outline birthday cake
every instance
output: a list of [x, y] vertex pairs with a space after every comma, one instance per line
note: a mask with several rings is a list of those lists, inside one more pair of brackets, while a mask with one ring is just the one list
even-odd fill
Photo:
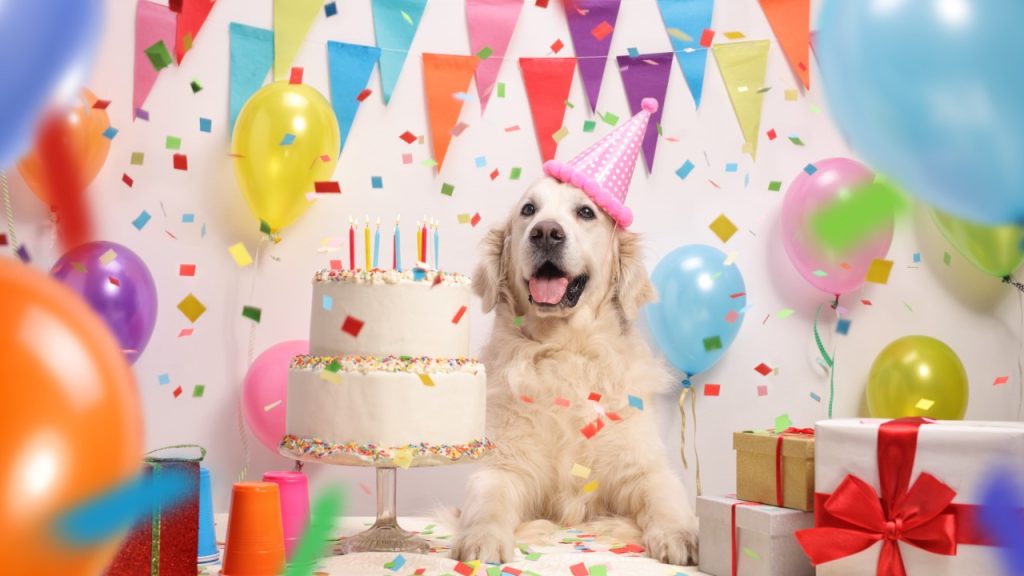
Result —
[[294, 357], [290, 368], [287, 397], [286, 433], [281, 448], [286, 455], [332, 463], [386, 466], [426, 466], [479, 457], [491, 447], [484, 435], [486, 403], [486, 379], [484, 366], [468, 356], [470, 279], [464, 275], [426, 270], [327, 270], [314, 274], [309, 355]]

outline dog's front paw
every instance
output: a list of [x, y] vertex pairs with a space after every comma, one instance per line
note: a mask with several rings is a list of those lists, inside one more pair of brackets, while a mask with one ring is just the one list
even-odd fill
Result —
[[461, 529], [453, 544], [451, 557], [456, 560], [463, 561], [479, 560], [485, 563], [504, 563], [513, 561], [514, 551], [513, 533], [500, 531], [490, 527], [478, 526]]
[[663, 563], [675, 565], [696, 565], [698, 560], [698, 550], [696, 534], [691, 530], [684, 528], [675, 528], [667, 529], [653, 528], [644, 532], [644, 543], [649, 556]]

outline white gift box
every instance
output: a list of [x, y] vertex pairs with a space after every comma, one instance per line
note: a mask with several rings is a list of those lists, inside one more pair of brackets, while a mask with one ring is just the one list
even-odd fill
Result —
[[[986, 475], [998, 465], [1024, 470], [1024, 424], [998, 422], [938, 421], [920, 425], [909, 483], [912, 488], [922, 472], [926, 472], [956, 492], [951, 504], [977, 505]], [[857, 476], [881, 495], [877, 447], [879, 427], [888, 420], [872, 419], [842, 419], [817, 422], [816, 427], [816, 491], [819, 496], [834, 493], [848, 475]], [[907, 575], [950, 576], [1001, 574], [995, 548], [987, 546], [958, 544], [955, 556], [936, 554], [902, 541], [897, 542]], [[880, 540], [862, 551], [819, 565], [816, 572], [820, 576], [875, 575], [884, 540]]]
[[734, 503], [742, 503], [736, 507], [736, 559], [738, 576], [813, 576], [814, 570], [793, 536], [795, 531], [813, 526], [813, 513], [753, 503], [748, 503], [729, 497], [702, 496], [697, 498], [696, 512], [699, 518], [699, 571], [715, 576], [732, 576], [732, 508]]

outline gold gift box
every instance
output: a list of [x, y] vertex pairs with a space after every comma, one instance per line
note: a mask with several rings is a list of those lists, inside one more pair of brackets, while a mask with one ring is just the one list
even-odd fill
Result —
[[736, 453], [737, 475], [737, 499], [811, 512], [814, 507], [814, 439], [812, 435], [782, 433], [781, 474], [783, 481], [783, 502], [777, 502], [776, 473], [777, 446], [780, 435], [770, 431], [746, 431], [734, 433], [733, 443]]

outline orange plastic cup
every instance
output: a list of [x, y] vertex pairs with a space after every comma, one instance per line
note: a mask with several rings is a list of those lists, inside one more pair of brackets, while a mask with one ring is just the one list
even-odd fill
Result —
[[232, 494], [223, 564], [221, 576], [276, 576], [283, 570], [285, 563], [285, 550], [278, 484], [270, 482], [244, 482], [234, 484]]

